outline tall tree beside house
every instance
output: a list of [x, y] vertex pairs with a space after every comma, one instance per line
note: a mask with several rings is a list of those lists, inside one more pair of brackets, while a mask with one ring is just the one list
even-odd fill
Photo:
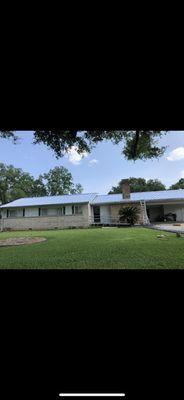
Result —
[[6, 165], [0, 162], [0, 201], [4, 204], [22, 197], [36, 197], [50, 195], [58, 195], [67, 194], [82, 193], [83, 189], [80, 183], [75, 185], [71, 174], [66, 168], [62, 167], [56, 167], [52, 169], [47, 173], [41, 175], [36, 179], [26, 172], [19, 168], [16, 168], [12, 165]]
[[[61, 157], [73, 147], [75, 147], [80, 154], [84, 152], [90, 152], [96, 144], [105, 140], [110, 140], [115, 144], [122, 145], [122, 154], [129, 160], [135, 160], [139, 159], [143, 160], [157, 158], [164, 154], [166, 147], [158, 145], [157, 140], [167, 132], [148, 130], [111, 130], [107, 131], [101, 130], [88, 131], [66, 130], [53, 130], [36, 130], [34, 133], [34, 144], [42, 143], [54, 151], [57, 158]], [[15, 132], [2, 130], [0, 132], [0, 138], [12, 139], [16, 142], [17, 138]]]
[[[132, 192], [136, 192], [155, 191], [166, 190], [166, 188], [164, 184], [160, 181], [157, 179], [151, 179], [146, 181], [144, 178], [137, 178], [131, 177], [128, 179], [130, 186], [131, 193]], [[122, 193], [122, 181], [124, 180], [121, 180], [116, 187], [114, 185], [109, 193], [110, 194]]]
[[0, 198], [3, 204], [14, 200], [21, 197], [40, 196], [46, 194], [46, 190], [38, 184], [30, 174], [25, 172], [18, 168], [15, 168], [11, 165], [7, 165], [0, 163]]
[[78, 193], [82, 193], [83, 189], [81, 185], [82, 184], [74, 184], [72, 174], [65, 168], [61, 166], [62, 167], [56, 167], [53, 169], [49, 169], [51, 170], [47, 173], [43, 174], [42, 177], [45, 183], [45, 185], [47, 189], [47, 194], [52, 196], [57, 195], [74, 194]]
[[16, 168], [12, 165], [6, 165], [0, 162], [0, 201], [4, 204], [19, 198], [21, 197], [25, 197], [42, 196], [47, 194], [47, 191], [40, 176], [36, 181], [28, 172], [23, 172], [21, 168]]
[[170, 190], [183, 189], [184, 189], [184, 178], [181, 178], [179, 181], [169, 187]]

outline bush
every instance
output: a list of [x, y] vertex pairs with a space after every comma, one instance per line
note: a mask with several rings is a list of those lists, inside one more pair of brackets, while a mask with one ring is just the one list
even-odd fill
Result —
[[120, 222], [126, 222], [131, 226], [135, 224], [138, 220], [139, 215], [139, 211], [137, 207], [133, 206], [127, 206], [120, 209], [119, 214], [119, 218]]

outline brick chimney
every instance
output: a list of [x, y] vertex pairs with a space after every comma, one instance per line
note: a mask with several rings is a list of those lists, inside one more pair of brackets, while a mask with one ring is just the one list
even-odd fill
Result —
[[122, 193], [123, 199], [130, 199], [130, 188], [129, 181], [127, 179], [123, 179], [125, 180], [122, 180]]

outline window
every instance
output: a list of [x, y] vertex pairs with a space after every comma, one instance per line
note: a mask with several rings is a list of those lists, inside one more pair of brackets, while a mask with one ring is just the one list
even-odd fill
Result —
[[82, 213], [82, 206], [78, 205], [80, 206], [76, 205], [78, 206], [72, 206], [72, 214], [79, 215], [83, 214]]
[[80, 206], [75, 206], [75, 214], [82, 214], [82, 207]]
[[60, 207], [62, 208], [58, 208], [57, 212], [58, 210], [58, 216], [59, 216], [65, 215], [65, 207]]
[[43, 216], [47, 216], [47, 210], [48, 212], [47, 208], [42, 208], [41, 211], [41, 215]]
[[15, 210], [10, 210], [9, 212], [9, 216], [12, 217], [12, 218], [17, 216], [17, 211]]
[[25, 208], [23, 208], [23, 217], [25, 217]]

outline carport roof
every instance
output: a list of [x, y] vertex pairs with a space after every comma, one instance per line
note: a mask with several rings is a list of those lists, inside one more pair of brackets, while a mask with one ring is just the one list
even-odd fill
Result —
[[101, 204], [120, 203], [124, 203], [144, 200], [147, 201], [178, 200], [183, 200], [184, 202], [184, 189], [181, 189], [177, 190], [171, 190], [159, 191], [143, 192], [131, 193], [130, 195], [130, 199], [123, 199], [121, 194], [98, 195], [97, 195], [91, 203], [95, 205], [96, 204]]

